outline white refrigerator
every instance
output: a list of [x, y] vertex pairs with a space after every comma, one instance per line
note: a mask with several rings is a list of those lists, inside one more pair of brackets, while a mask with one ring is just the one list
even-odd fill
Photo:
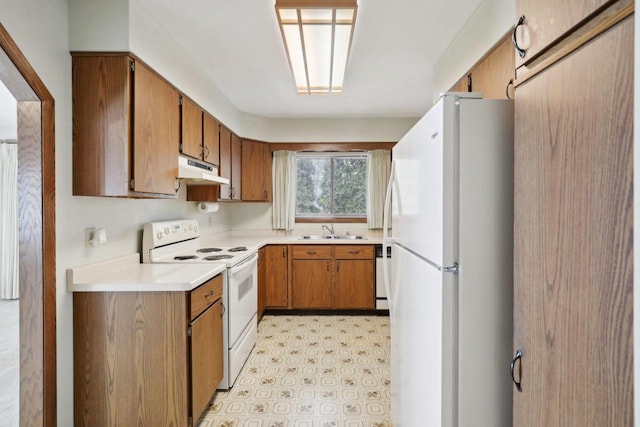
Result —
[[512, 425], [512, 394], [509, 367], [511, 360], [513, 328], [513, 286], [513, 102], [508, 100], [483, 100], [478, 93], [445, 93], [438, 101], [396, 145], [392, 153], [392, 169], [386, 201], [385, 230], [391, 221], [393, 237], [384, 236], [385, 246], [392, 246], [393, 280], [387, 282], [391, 321], [391, 414], [393, 427], [499, 427]]

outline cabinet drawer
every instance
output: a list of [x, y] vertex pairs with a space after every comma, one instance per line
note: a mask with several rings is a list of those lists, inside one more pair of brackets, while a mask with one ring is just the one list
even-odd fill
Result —
[[331, 245], [295, 245], [292, 250], [293, 255], [293, 259], [331, 259]]
[[222, 297], [222, 281], [223, 283], [222, 275], [219, 275], [192, 291], [190, 293], [191, 320], [195, 319], [198, 316], [208, 307], [217, 300]]
[[374, 247], [371, 245], [336, 245], [335, 250], [335, 259], [374, 259]]

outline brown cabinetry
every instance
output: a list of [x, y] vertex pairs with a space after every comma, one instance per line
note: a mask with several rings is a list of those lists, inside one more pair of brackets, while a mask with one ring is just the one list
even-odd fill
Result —
[[267, 269], [266, 262], [266, 249], [267, 248], [263, 247], [258, 250], [258, 291], [257, 314], [257, 319], [259, 323], [264, 313], [266, 306], [266, 273]]
[[190, 292], [74, 292], [73, 316], [74, 330], [74, 418], [76, 426], [166, 425], [187, 426], [195, 423], [206, 407], [222, 377], [222, 277], [218, 276]]
[[203, 160], [214, 165], [218, 166], [220, 161], [220, 143], [219, 122], [214, 118], [205, 112], [203, 115]]
[[374, 285], [374, 246], [365, 245], [335, 246], [335, 268], [336, 272], [335, 289], [335, 308], [342, 309], [373, 309], [375, 304]]
[[229, 201], [239, 201], [241, 197], [241, 171], [242, 163], [241, 159], [242, 151], [242, 143], [240, 138], [226, 127], [221, 125], [220, 128], [220, 164], [219, 171], [220, 175], [229, 179], [231, 184], [226, 185], [224, 184], [219, 186], [219, 191], [218, 200]]
[[288, 281], [288, 249], [287, 245], [267, 245], [265, 254], [266, 274], [265, 283], [266, 307], [271, 308], [286, 308], [289, 304]]
[[524, 16], [524, 26], [520, 27], [523, 31], [517, 30], [517, 37], [520, 44], [526, 47], [526, 53], [524, 58], [517, 57], [516, 63], [518, 67], [533, 58], [582, 21], [587, 18], [607, 3], [614, 3], [610, 0], [568, 0], [559, 2], [552, 0], [516, 0], [516, 12], [518, 17]]
[[484, 99], [503, 99], [507, 98], [507, 90], [510, 90], [509, 96], [512, 97], [513, 93], [510, 86], [510, 81], [514, 80], [515, 72], [515, 61], [512, 42], [509, 34], [504, 38], [484, 56], [461, 78], [450, 89], [450, 91], [457, 92], [481, 92]]
[[293, 245], [292, 250], [292, 309], [374, 309], [374, 246], [370, 245]]
[[[522, 350], [522, 356], [515, 364], [514, 380], [521, 384], [513, 390], [514, 427], [553, 426], [633, 426], [633, 418], [633, 231], [633, 98], [633, 17], [628, 17], [611, 28], [602, 28], [587, 42], [517, 85], [515, 109], [514, 314], [514, 350]], [[536, 2], [517, 1], [518, 11], [526, 15], [532, 34], [531, 54], [541, 49], [605, 1]]]
[[293, 308], [304, 308], [327, 309], [333, 307], [333, 288], [332, 265], [331, 255], [332, 247], [328, 245], [299, 245], [293, 247], [292, 256], [292, 304]]
[[173, 87], [141, 62], [130, 55], [118, 54], [95, 55], [74, 53], [72, 64], [73, 112], [73, 194], [88, 196], [143, 197], [176, 197], [177, 189], [178, 148], [180, 136], [179, 94]]
[[181, 153], [198, 159], [202, 159], [204, 154], [203, 145], [203, 111], [192, 101], [185, 97], [181, 97], [181, 138], [180, 149]]
[[244, 139], [242, 143], [242, 201], [271, 201], [271, 172], [272, 158], [268, 143]]

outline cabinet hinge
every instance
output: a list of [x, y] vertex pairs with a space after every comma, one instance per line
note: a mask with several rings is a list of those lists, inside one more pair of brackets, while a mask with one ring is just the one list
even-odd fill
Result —
[[190, 325], [187, 330], [187, 333], [188, 337], [191, 337], [192, 333], [192, 329]]
[[132, 60], [130, 60], [130, 71], [133, 72], [135, 71], [135, 62]]
[[131, 178], [130, 181], [130, 188], [132, 191], [135, 187], [135, 182], [133, 178]]
[[470, 73], [467, 77], [467, 86], [468, 92], [472, 92], [472, 76]]

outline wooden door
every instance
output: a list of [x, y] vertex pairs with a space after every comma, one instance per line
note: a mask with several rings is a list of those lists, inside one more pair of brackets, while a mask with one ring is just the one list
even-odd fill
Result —
[[358, 259], [360, 260], [336, 260], [335, 308], [342, 309], [373, 309], [375, 301], [374, 290], [374, 261]]
[[265, 201], [270, 202], [272, 201], [272, 153], [270, 148], [269, 143], [263, 143], [263, 186], [265, 194]]
[[220, 139], [219, 124], [217, 120], [211, 116], [205, 113], [203, 116], [203, 139], [204, 155], [203, 160], [217, 166], [220, 164]]
[[[514, 427], [561, 426], [633, 426], [633, 251], [632, 240], [633, 190], [632, 185], [633, 153], [633, 21], [630, 17], [561, 61], [518, 87], [515, 106], [514, 319], [514, 347], [524, 352], [519, 366], [522, 391], [514, 390]], [[554, 9], [565, 8], [564, 4], [554, 3]]]
[[242, 140], [234, 133], [232, 133], [231, 138], [231, 199], [235, 201], [241, 200], [242, 191], [242, 175], [241, 171], [242, 167]]
[[180, 135], [179, 94], [173, 87], [140, 62], [135, 62], [134, 80], [133, 113], [134, 140], [133, 145], [133, 162], [134, 192], [175, 195], [177, 191], [178, 150]]
[[[219, 175], [232, 181], [231, 143], [231, 131], [223, 125], [219, 125], [219, 132], [220, 137], [219, 144], [219, 154], [220, 158], [219, 165]], [[232, 184], [221, 184], [219, 187], [219, 200], [231, 200], [231, 188]]]
[[265, 310], [266, 302], [266, 247], [261, 247], [258, 252], [258, 291], [257, 314], [258, 323], [262, 317]]
[[516, 13], [518, 17], [524, 15], [528, 37], [524, 36], [518, 30], [518, 39], [525, 47], [529, 40], [525, 58], [520, 58], [517, 54], [516, 63], [517, 67], [528, 61], [542, 50], [580, 22], [604, 5], [613, 1], [609, 0], [567, 0], [563, 1], [549, 0], [516, 0]]
[[301, 308], [306, 309], [310, 308], [323, 309], [332, 308], [333, 302], [331, 260], [294, 259], [292, 262], [293, 269], [292, 286], [292, 302], [293, 308]]
[[222, 305], [220, 299], [190, 324], [191, 330], [191, 381], [192, 413], [193, 419], [197, 420], [206, 408], [223, 376], [223, 350]]
[[514, 79], [515, 73], [515, 61], [513, 45], [509, 36], [501, 42], [481, 61], [475, 65], [471, 72], [472, 92], [482, 92], [484, 99], [507, 99], [506, 92], [509, 81]]
[[288, 280], [287, 282], [288, 253], [286, 245], [267, 245], [265, 254], [266, 274], [266, 307], [283, 308], [288, 307], [289, 303], [288, 298]]
[[181, 152], [186, 155], [199, 159], [203, 158], [203, 112], [197, 105], [186, 97], [182, 97], [181, 114]]

